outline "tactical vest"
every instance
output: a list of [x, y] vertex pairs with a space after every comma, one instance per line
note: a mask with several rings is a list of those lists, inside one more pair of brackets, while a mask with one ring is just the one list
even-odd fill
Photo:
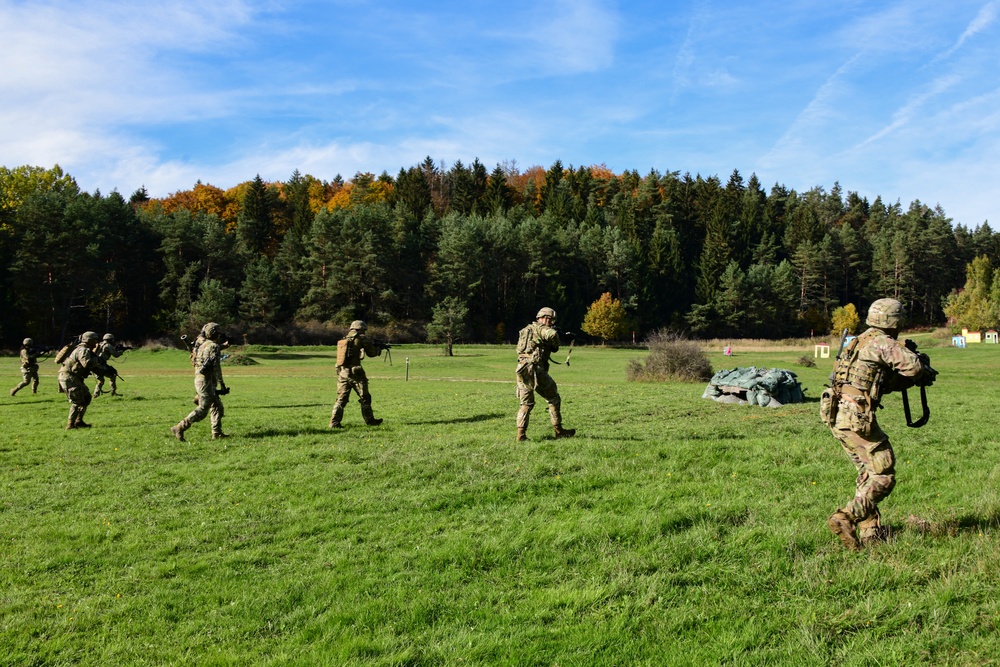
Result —
[[844, 386], [849, 386], [868, 396], [873, 404], [877, 404], [882, 393], [883, 373], [881, 367], [859, 359], [861, 349], [873, 339], [882, 334], [878, 331], [868, 330], [852, 340], [844, 350], [835, 368], [834, 386], [839, 393]]

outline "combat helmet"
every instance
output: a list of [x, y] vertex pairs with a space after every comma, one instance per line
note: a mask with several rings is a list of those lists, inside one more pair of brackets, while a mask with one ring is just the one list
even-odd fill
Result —
[[556, 313], [553, 308], [546, 307], [542, 307], [538, 312], [536, 316], [536, 320], [544, 317], [548, 317], [555, 321], [556, 319]]
[[883, 298], [877, 300], [871, 304], [866, 320], [867, 325], [883, 329], [900, 329], [904, 323], [905, 317], [904, 308], [901, 302], [892, 298]]
[[33, 345], [33, 339], [29, 338], [25, 338], [22, 343], [23, 347], [32, 347]]
[[213, 340], [219, 335], [220, 331], [220, 324], [213, 322], [209, 322], [204, 325], [201, 331], [201, 335], [207, 339]]
[[365, 321], [361, 320], [356, 320], [350, 323], [350, 330], [355, 330], [363, 332], [367, 330], [367, 325]]
[[114, 342], [115, 338], [114, 335], [110, 333], [106, 333], [103, 337], [103, 340], [109, 342]]
[[97, 344], [101, 340], [100, 335], [95, 332], [91, 331], [87, 331], [81, 335], [80, 339], [83, 344], [90, 346]]

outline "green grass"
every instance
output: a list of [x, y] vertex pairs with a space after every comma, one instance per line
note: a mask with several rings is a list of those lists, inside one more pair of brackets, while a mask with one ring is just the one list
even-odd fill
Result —
[[[442, 357], [438, 347], [394, 347], [392, 367], [378, 359], [366, 362], [380, 427], [365, 428], [353, 398], [339, 433], [326, 428], [335, 394], [334, 350], [327, 348], [251, 348], [256, 366], [228, 367], [225, 428], [231, 439], [211, 442], [207, 420], [195, 425], [180, 444], [167, 430], [191, 409], [192, 376], [185, 351], [134, 351], [118, 363], [125, 397], [98, 397], [86, 415], [92, 430], [64, 431], [67, 403], [55, 390], [54, 364], [44, 363], [41, 393], [0, 400], [0, 665], [829, 665], [997, 664], [1000, 653], [1000, 465], [993, 380], [1000, 369], [1000, 347], [929, 348], [941, 378], [930, 392], [932, 419], [924, 429], [906, 429], [898, 396], [890, 395], [879, 418], [899, 457], [896, 490], [881, 507], [896, 540], [856, 555], [845, 551], [825, 526], [826, 517], [853, 494], [854, 470], [818, 417], [818, 396], [831, 366], [799, 367], [796, 361], [812, 347], [739, 354], [732, 360], [712, 353], [714, 367], [777, 366], [797, 371], [810, 402], [778, 409], [720, 405], [700, 398], [704, 384], [627, 384], [624, 367], [639, 351], [577, 347], [570, 367], [554, 367], [573, 440], [554, 440], [542, 402], [535, 410], [527, 443], [515, 443], [514, 356], [510, 347], [462, 347], [455, 358]], [[0, 359], [7, 388], [19, 381], [16, 358]], [[911, 514], [927, 521], [921, 529], [908, 520]]]

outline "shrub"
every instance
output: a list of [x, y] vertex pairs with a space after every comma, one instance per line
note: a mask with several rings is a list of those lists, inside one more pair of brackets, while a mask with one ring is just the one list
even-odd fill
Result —
[[817, 364], [813, 358], [804, 355], [799, 358], [798, 363], [801, 366], [811, 368], [815, 368]]
[[668, 330], [660, 330], [651, 335], [645, 342], [650, 351], [645, 360], [630, 360], [627, 370], [627, 378], [631, 381], [709, 381], [713, 375], [713, 369], [705, 353], [699, 344], [688, 339], [684, 335]]

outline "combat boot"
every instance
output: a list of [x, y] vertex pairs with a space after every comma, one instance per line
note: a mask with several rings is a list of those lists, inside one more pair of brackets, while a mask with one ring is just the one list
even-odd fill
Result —
[[828, 517], [828, 526], [833, 533], [838, 536], [845, 547], [853, 551], [859, 551], [861, 547], [856, 535], [855, 528], [855, 523], [847, 514], [839, 510]]
[[169, 429], [174, 436], [177, 440], [181, 442], [185, 442], [184, 431], [188, 428], [189, 424], [185, 424], [186, 420], [183, 420]]
[[526, 433], [526, 428], [520, 427], [517, 430], [516, 441], [525, 441], [528, 439]]
[[72, 430], [77, 428], [74, 421], [72, 420], [68, 420], [67, 423], [66, 430]]
[[11, 397], [15, 396], [18, 390], [19, 389], [15, 388], [10, 390], [10, 395]]
[[554, 426], [555, 434], [556, 439], [565, 438], [570, 438], [574, 437], [576, 432], [575, 429], [565, 429], [560, 426]]
[[218, 432], [220, 433], [213, 433], [212, 436], [212, 440], [222, 439], [230, 437], [229, 436], [229, 435], [222, 432]]
[[81, 419], [79, 419], [76, 423], [76, 427], [79, 428], [91, 428], [90, 424], [86, 423]]
[[370, 405], [366, 405], [362, 404], [361, 410], [364, 421], [368, 426], [376, 426], [382, 424], [384, 420], [374, 418], [373, 411]]

